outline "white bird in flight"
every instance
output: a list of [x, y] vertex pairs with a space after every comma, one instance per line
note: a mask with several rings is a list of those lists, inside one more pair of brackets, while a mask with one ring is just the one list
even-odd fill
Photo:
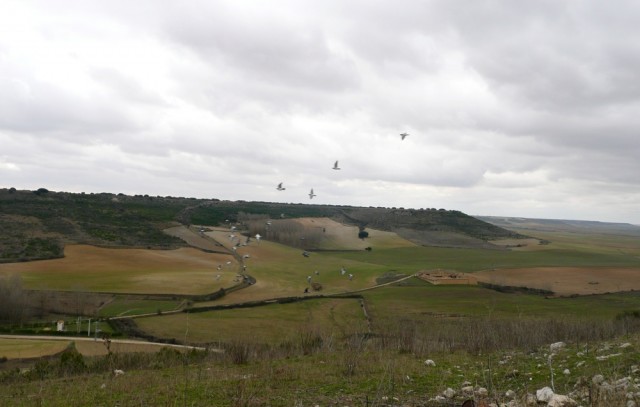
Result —
[[281, 185], [284, 183], [280, 182], [282, 183], [279, 183], [276, 189], [279, 191], [282, 191], [286, 189], [287, 188], [285, 188]]
[[338, 165], [338, 161], [335, 161], [334, 165], [332, 169], [335, 170], [340, 170], [339, 166]]
[[401, 136], [401, 140], [404, 140], [408, 135], [409, 137], [409, 134], [405, 132], [406, 133], [401, 133], [400, 136]]
[[314, 199], [312, 198], [316, 196], [316, 194], [314, 194], [314, 191], [312, 187], [309, 194], [310, 199]]

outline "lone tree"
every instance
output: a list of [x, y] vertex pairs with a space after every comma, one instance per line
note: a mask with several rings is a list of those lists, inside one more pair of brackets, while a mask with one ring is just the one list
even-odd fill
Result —
[[358, 237], [361, 239], [364, 239], [368, 237], [369, 235], [368, 231], [362, 230], [358, 233]]

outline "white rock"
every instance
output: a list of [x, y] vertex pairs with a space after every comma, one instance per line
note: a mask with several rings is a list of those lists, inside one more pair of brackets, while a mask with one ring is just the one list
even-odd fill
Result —
[[627, 377], [626, 377], [616, 381], [614, 384], [616, 388], [622, 388], [626, 389], [629, 385], [631, 381], [631, 379]]
[[119, 369], [115, 369], [114, 371], [114, 375], [117, 376], [124, 375], [125, 372], [124, 371]]
[[626, 404], [626, 407], [637, 407], [637, 403], [633, 400], [628, 400]]
[[550, 345], [550, 350], [553, 354], [554, 353], [566, 347], [566, 343], [562, 342], [557, 342]]
[[570, 375], [570, 373], [571, 373], [569, 369], [564, 369], [563, 374], [566, 375]]
[[465, 386], [461, 388], [461, 392], [466, 395], [473, 395], [474, 391], [474, 390], [473, 386]]
[[547, 407], [576, 407], [577, 403], [572, 399], [565, 395], [561, 395], [553, 394], [547, 405]]
[[576, 363], [576, 367], [578, 368], [584, 365], [585, 363], [585, 361], [578, 361], [580, 362]]
[[529, 394], [526, 395], [525, 404], [527, 406], [536, 406], [537, 404], [537, 399], [535, 395], [529, 393]]
[[599, 374], [593, 376], [592, 381], [593, 384], [599, 385], [603, 383], [604, 381], [605, 380], [603, 375]]
[[516, 397], [516, 393], [512, 390], [509, 390], [505, 392], [505, 397], [509, 398], [510, 399], [514, 399]]
[[487, 389], [483, 387], [479, 387], [476, 392], [477, 395], [481, 397], [485, 397], [488, 396], [488, 391]]
[[536, 391], [536, 397], [539, 402], [549, 402], [554, 394], [553, 390], [549, 387], [545, 387]]
[[631, 343], [627, 342], [628, 343], [624, 343], [620, 345], [620, 348], [624, 348], [622, 349], [630, 347], [633, 345]]
[[431, 366], [435, 367], [436, 365], [434, 361], [430, 359], [426, 359], [428, 360], [425, 360], [424, 364], [427, 366]]
[[452, 388], [448, 388], [443, 392], [443, 396], [444, 396], [449, 399], [453, 398], [455, 396], [456, 392]]
[[598, 356], [597, 355], [596, 360], [600, 361], [604, 361], [610, 358], [615, 357], [622, 355], [622, 353], [618, 353], [614, 354], [600, 356]]

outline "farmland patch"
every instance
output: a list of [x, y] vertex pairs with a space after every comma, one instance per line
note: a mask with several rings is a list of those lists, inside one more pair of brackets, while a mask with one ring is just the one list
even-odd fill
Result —
[[636, 290], [640, 290], [640, 269], [636, 268], [601, 267], [531, 267], [533, 268], [499, 269], [482, 271], [474, 274], [478, 281], [491, 284], [518, 287], [525, 287], [552, 291], [560, 296], [598, 294]]
[[70, 245], [65, 248], [65, 258], [24, 263], [0, 264], [0, 273], [20, 273], [27, 288], [33, 289], [130, 293], [200, 294], [217, 291], [222, 287], [232, 286], [235, 273], [228, 267], [217, 271], [217, 265], [236, 262], [231, 256], [215, 253], [206, 253], [193, 248], [183, 248], [171, 250], [113, 249], [82, 245]]

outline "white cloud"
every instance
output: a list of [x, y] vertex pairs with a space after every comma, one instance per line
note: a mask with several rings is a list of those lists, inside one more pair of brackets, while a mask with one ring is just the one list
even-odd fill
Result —
[[[174, 2], [8, 1], [0, 17], [0, 171], [3, 186], [96, 192], [105, 191], [307, 203], [311, 186], [319, 194], [314, 203], [415, 207], [443, 207], [475, 214], [580, 218], [640, 223], [639, 171], [638, 115], [640, 106], [640, 48], [635, 44], [637, 4], [626, 0], [615, 5], [546, 1], [523, 3], [504, 1], [470, 3], [456, 0], [393, 4], [374, 1], [336, 2], [278, 1], [267, 4], [239, 1]], [[284, 194], [274, 190], [278, 181], [290, 185]], [[340, 160], [342, 171], [330, 170], [334, 160]], [[412, 134], [405, 141], [398, 139], [401, 131]]]

